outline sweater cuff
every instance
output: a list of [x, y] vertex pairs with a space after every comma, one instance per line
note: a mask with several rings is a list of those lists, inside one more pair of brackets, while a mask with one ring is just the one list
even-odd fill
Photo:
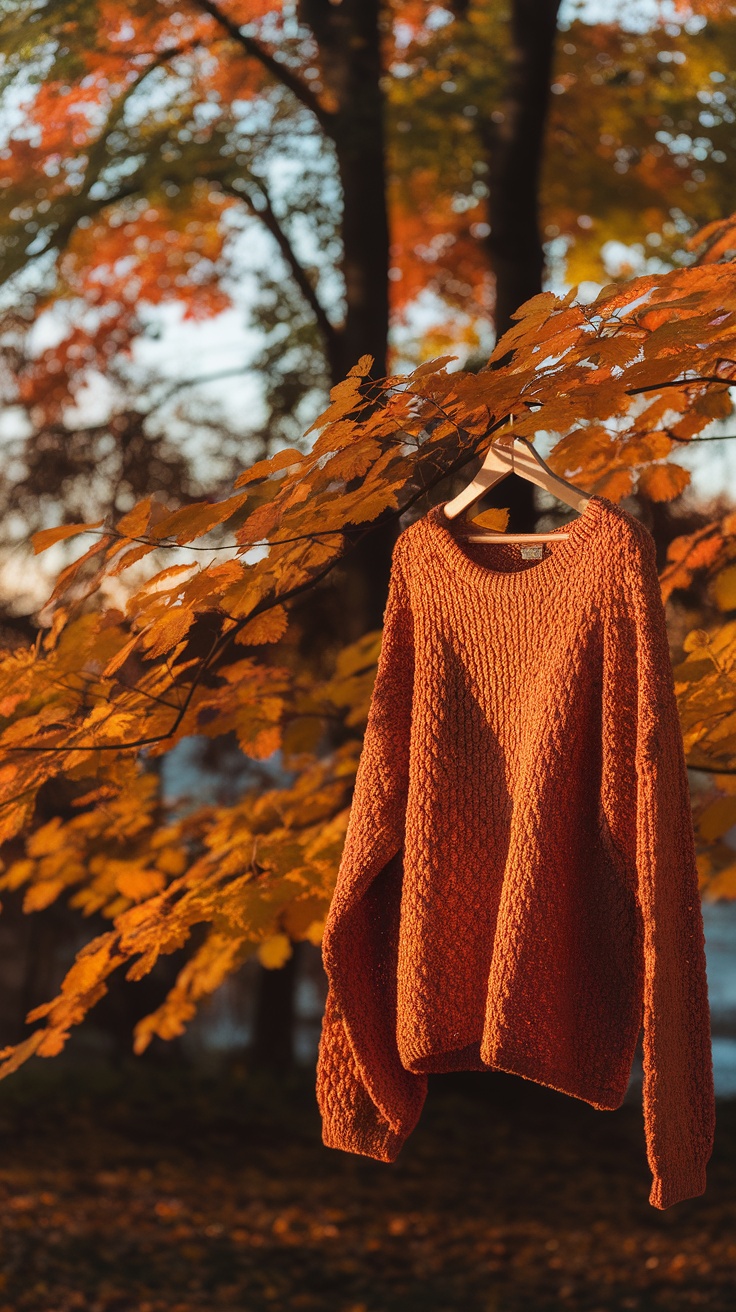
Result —
[[393, 1162], [398, 1156], [407, 1136], [406, 1134], [397, 1132], [377, 1114], [375, 1122], [370, 1125], [364, 1123], [359, 1127], [348, 1124], [342, 1124], [323, 1118], [322, 1125], [322, 1141], [325, 1146], [367, 1156], [385, 1162]]
[[681, 1201], [703, 1195], [706, 1189], [706, 1164], [667, 1172], [664, 1178], [654, 1175], [648, 1202], [658, 1209], [663, 1210]]

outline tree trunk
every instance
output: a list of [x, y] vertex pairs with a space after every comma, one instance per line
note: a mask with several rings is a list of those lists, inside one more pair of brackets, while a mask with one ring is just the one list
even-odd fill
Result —
[[[375, 379], [387, 374], [389, 230], [387, 217], [383, 94], [381, 87], [381, 0], [343, 0], [339, 5], [327, 0], [301, 0], [298, 17], [310, 27], [319, 48], [322, 77], [336, 104], [334, 144], [342, 190], [342, 267], [345, 291], [345, 318], [327, 358], [333, 385], [339, 382], [364, 353], [373, 356], [372, 375]], [[396, 526], [386, 517], [344, 560], [338, 641], [343, 644], [356, 639], [369, 629], [381, 626]], [[283, 968], [259, 971], [254, 1028], [253, 1057], [256, 1064], [283, 1071], [293, 1065], [294, 1006], [299, 944]]]
[[512, 5], [508, 81], [504, 98], [496, 113], [503, 118], [487, 121], [480, 126], [488, 156], [489, 180], [489, 233], [487, 247], [496, 282], [495, 326], [498, 338], [510, 327], [512, 314], [521, 304], [541, 291], [545, 259], [539, 227], [539, 185], [552, 70], [559, 0], [515, 0]]
[[339, 382], [364, 353], [374, 356], [372, 375], [379, 378], [387, 373], [389, 232], [386, 198], [384, 107], [381, 58], [382, 0], [344, 0], [338, 5], [329, 0], [300, 0], [299, 17], [311, 27], [319, 48], [322, 75], [336, 105], [334, 141], [342, 190], [343, 210], [341, 232], [343, 249], [342, 263], [345, 291], [345, 319], [340, 335], [342, 359], [335, 382]]
[[[321, 73], [336, 105], [335, 146], [343, 200], [342, 232], [345, 317], [340, 337], [342, 358], [338, 382], [364, 353], [373, 356], [372, 377], [386, 376], [389, 320], [388, 272], [390, 255], [385, 149], [384, 100], [382, 85], [382, 28], [390, 17], [382, 0], [300, 0], [299, 15], [311, 27], [319, 48]], [[378, 519], [373, 530], [346, 557], [342, 571], [344, 599], [340, 642], [353, 641], [368, 629], [381, 626], [396, 528], [389, 515]]]
[[[492, 117], [478, 123], [487, 158], [489, 185], [489, 234], [486, 246], [496, 285], [495, 325], [497, 341], [511, 325], [511, 316], [524, 302], [542, 291], [544, 256], [539, 221], [539, 186], [560, 0], [512, 0], [508, 80], [504, 98]], [[510, 506], [512, 524], [523, 532], [533, 529], [536, 519], [533, 485], [512, 475], [489, 498], [489, 504]]]
[[250, 1052], [255, 1066], [278, 1073], [284, 1073], [292, 1068], [294, 1060], [295, 991], [297, 980], [299, 954], [297, 942], [290, 957], [283, 966], [276, 969], [260, 967], [256, 989], [253, 1034]]

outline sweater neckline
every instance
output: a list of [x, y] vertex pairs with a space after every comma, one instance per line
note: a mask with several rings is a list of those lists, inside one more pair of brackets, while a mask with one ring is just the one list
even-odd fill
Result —
[[606, 502], [605, 498], [592, 493], [581, 512], [572, 520], [549, 532], [554, 535], [568, 533], [565, 538], [537, 563], [518, 570], [506, 571], [479, 564], [466, 554], [461, 544], [462, 539], [451, 530], [451, 522], [443, 512], [447, 501], [440, 502], [427, 512], [426, 521], [435, 544], [454, 572], [472, 586], [481, 589], [527, 589], [535, 583], [545, 583], [552, 578], [565, 575], [577, 558], [584, 559], [583, 547], [594, 539], [599, 529]]

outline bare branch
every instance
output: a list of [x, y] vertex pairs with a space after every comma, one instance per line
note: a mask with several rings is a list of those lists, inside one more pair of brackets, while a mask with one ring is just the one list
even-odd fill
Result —
[[293, 248], [274, 211], [269, 194], [262, 179], [254, 180], [251, 174], [249, 180], [259, 191], [264, 208], [258, 208], [250, 196], [229, 184], [221, 184], [223, 189], [245, 203], [253, 216], [259, 218], [275, 240], [283, 257], [286, 262], [299, 289], [312, 312], [325, 344], [326, 353], [334, 375], [339, 371], [339, 360], [340, 332], [331, 322]]
[[237, 23], [221, 12], [211, 0], [194, 0], [198, 7], [209, 15], [246, 54], [258, 60], [271, 75], [298, 98], [300, 102], [314, 114], [327, 136], [334, 137], [334, 115], [322, 107], [318, 99], [307, 84], [285, 64], [275, 58], [273, 54], [256, 39], [245, 34]]

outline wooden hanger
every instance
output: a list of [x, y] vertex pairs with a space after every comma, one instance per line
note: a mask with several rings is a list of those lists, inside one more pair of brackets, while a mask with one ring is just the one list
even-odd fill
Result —
[[[501, 446], [498, 438], [492, 442], [481, 467], [471, 482], [454, 498], [444, 505], [444, 514], [449, 519], [455, 518], [478, 500], [488, 490], [512, 472], [544, 489], [577, 511], [582, 511], [591, 496], [553, 472], [526, 438], [513, 436], [510, 444]], [[463, 534], [463, 539], [472, 542], [533, 542], [557, 541], [568, 538], [568, 532], [540, 533], [504, 532], [489, 530], [483, 533]]]

